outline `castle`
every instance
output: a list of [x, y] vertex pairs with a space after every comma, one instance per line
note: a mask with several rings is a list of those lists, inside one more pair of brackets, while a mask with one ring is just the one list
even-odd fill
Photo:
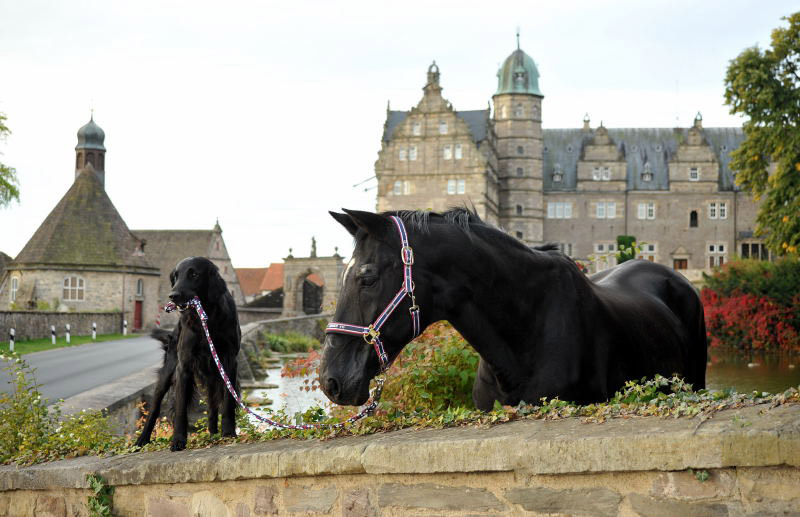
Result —
[[620, 128], [592, 127], [587, 115], [580, 129], [542, 129], [542, 107], [544, 96], [539, 88], [539, 73], [534, 60], [518, 47], [505, 60], [497, 73], [498, 87], [487, 110], [457, 111], [442, 95], [439, 67], [434, 63], [429, 67], [421, 101], [409, 111], [387, 110], [379, 156], [375, 166], [378, 210], [419, 209], [443, 210], [452, 206], [473, 206], [485, 221], [497, 225], [529, 245], [553, 242], [574, 259], [593, 258], [594, 270], [601, 270], [616, 264], [617, 235], [633, 235], [640, 244], [639, 257], [671, 266], [695, 281], [703, 271], [721, 265], [734, 255], [765, 259], [770, 258], [762, 240], [753, 236], [757, 204], [734, 184], [734, 174], [729, 166], [730, 154], [744, 139], [742, 128], [704, 128], [699, 112], [690, 128]]

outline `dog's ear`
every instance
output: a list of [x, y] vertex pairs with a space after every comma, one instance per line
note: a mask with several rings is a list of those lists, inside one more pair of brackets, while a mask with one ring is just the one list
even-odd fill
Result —
[[227, 291], [227, 287], [223, 278], [222, 278], [216, 265], [210, 262], [207, 274], [208, 275], [207, 300], [211, 303], [216, 303]]
[[176, 281], [177, 271], [176, 269], [173, 269], [170, 274], [169, 276], [170, 282], [171, 287], [174, 287], [175, 281]]

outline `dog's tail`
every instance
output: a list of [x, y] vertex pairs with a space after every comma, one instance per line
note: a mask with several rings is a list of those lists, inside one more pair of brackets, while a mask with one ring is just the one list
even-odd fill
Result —
[[156, 328], [151, 331], [150, 336], [155, 339], [161, 342], [162, 349], [166, 351], [169, 347], [173, 340], [173, 332], [159, 328]]

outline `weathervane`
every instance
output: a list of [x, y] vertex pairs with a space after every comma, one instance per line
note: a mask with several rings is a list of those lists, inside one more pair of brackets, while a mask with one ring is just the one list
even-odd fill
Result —
[[517, 48], [519, 51], [520, 47], [520, 28], [521, 27], [517, 26], [516, 31]]

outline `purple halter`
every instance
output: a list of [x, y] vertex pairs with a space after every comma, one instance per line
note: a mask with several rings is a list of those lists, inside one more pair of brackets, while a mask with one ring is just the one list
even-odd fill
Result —
[[420, 333], [420, 315], [413, 291], [415, 287], [412, 278], [412, 266], [414, 262], [413, 249], [409, 246], [406, 229], [401, 219], [396, 216], [390, 216], [398, 232], [401, 242], [401, 259], [403, 263], [403, 284], [398, 292], [372, 324], [367, 327], [347, 323], [331, 322], [327, 325], [325, 333], [335, 333], [362, 336], [364, 340], [374, 348], [380, 364], [380, 373], [386, 372], [390, 364], [382, 342], [380, 338], [380, 329], [407, 295], [411, 300], [411, 306], [409, 310], [412, 322], [413, 337], [417, 337]]

